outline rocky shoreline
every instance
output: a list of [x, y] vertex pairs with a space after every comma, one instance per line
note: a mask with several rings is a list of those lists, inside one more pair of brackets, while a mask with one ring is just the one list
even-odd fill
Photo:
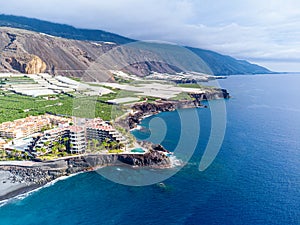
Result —
[[161, 112], [171, 111], [175, 111], [177, 109], [189, 108], [202, 107], [201, 105], [194, 101], [186, 100], [182, 101], [162, 100], [157, 100], [159, 101], [151, 102], [143, 102], [134, 104], [131, 108], [133, 112], [128, 114], [127, 116], [122, 118], [115, 121], [116, 124], [122, 127], [126, 130], [128, 131], [137, 127], [137, 126], [141, 121], [141, 120], [147, 116], [149, 116], [157, 114]]
[[171, 163], [169, 158], [162, 151], [158, 151], [159, 147], [154, 146], [152, 150], [144, 154], [90, 154], [51, 161], [43, 162], [36, 162], [29, 166], [21, 163], [18, 165], [6, 163], [5, 165], [0, 165], [0, 180], [2, 188], [0, 191], [0, 201], [4, 200], [26, 193], [42, 186], [60, 177], [87, 171], [91, 171], [104, 166], [126, 165], [136, 167], [163, 168], [171, 167]]
[[194, 94], [189, 94], [194, 100], [157, 100], [153, 102], [144, 102], [136, 103], [131, 106], [132, 113], [129, 113], [127, 117], [124, 118], [117, 121], [116, 122], [118, 125], [124, 128], [128, 131], [135, 128], [141, 121], [145, 116], [157, 114], [161, 112], [172, 111], [179, 109], [206, 107], [206, 106], [201, 104], [201, 101], [211, 100], [218, 99], [226, 99], [230, 98], [230, 96], [226, 89], [216, 89], [211, 90], [204, 93]]

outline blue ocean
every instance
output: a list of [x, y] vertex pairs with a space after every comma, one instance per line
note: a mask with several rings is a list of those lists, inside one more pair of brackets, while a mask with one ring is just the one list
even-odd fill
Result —
[[[213, 104], [219, 104], [217, 99], [214, 103], [206, 102], [208, 108], [189, 109], [163, 113], [145, 118], [141, 124], [144, 129], [132, 131], [138, 139], [148, 139], [160, 143], [166, 148], [176, 152], [178, 146], [191, 154], [188, 159], [179, 148], [177, 158], [187, 162], [185, 166], [172, 176], [155, 184], [144, 186], [130, 186], [113, 182], [99, 172], [82, 173], [56, 182], [20, 198], [13, 199], [0, 207], [0, 225], [69, 224], [100, 224], [107, 225], [118, 224], [139, 225], [154, 224], [161, 225], [172, 224], [176, 225], [225, 224], [290, 224], [300, 224], [300, 74], [278, 74], [274, 75], [231, 76], [227, 79], [219, 81], [220, 86], [227, 89], [232, 97], [224, 102], [226, 114], [226, 128], [222, 145], [211, 164], [204, 170], [199, 170], [199, 165], [213, 131], [212, 123], [215, 116], [211, 111]], [[134, 180], [134, 174], [140, 173], [138, 169], [132, 169], [125, 167], [110, 167], [102, 170], [118, 176], [129, 174], [126, 179]]]

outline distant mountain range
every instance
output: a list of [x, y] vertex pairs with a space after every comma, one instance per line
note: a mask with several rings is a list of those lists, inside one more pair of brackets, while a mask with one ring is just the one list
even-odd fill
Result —
[[192, 71], [216, 75], [257, 74], [272, 73], [266, 68], [211, 51], [197, 48], [176, 46], [174, 45], [158, 43], [144, 43], [115, 34], [99, 30], [78, 29], [68, 25], [64, 25], [40, 20], [23, 17], [6, 15], [0, 15], [0, 47], [1, 51], [0, 66], [0, 71], [5, 72], [9, 71], [16, 72], [33, 73], [46, 71], [52, 74], [60, 74], [70, 76], [82, 77], [86, 75], [86, 71], [98, 71], [92, 76], [96, 76], [96, 80], [103, 80], [103, 71], [114, 70], [121, 70], [141, 76], [146, 76], [154, 72], [167, 73], [171, 73]]
[[0, 14], [0, 26], [5, 26], [7, 27], [23, 29], [32, 31], [44, 33], [55, 36], [70, 39], [80, 40], [95, 41], [111, 42], [115, 42], [119, 44], [125, 44], [134, 41], [134, 40], [115, 34], [107, 32], [101, 30], [79, 29], [73, 27], [68, 25], [60, 24], [50, 22], [41, 20], [18, 16], [6, 15]]

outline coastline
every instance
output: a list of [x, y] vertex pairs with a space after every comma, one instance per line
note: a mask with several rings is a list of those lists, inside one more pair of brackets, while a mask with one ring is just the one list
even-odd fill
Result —
[[2, 203], [8, 200], [15, 198], [24, 194], [27, 194], [40, 188], [46, 185], [31, 184], [33, 185], [31, 185], [20, 188], [17, 189], [9, 192], [7, 194], [3, 195], [0, 196], [0, 203]]
[[[0, 193], [0, 207], [14, 200], [15, 199], [21, 199], [25, 198], [31, 194], [43, 188], [46, 188], [50, 186], [55, 184], [56, 182], [70, 178], [74, 176], [76, 176], [82, 173], [93, 172], [94, 170], [92, 170], [90, 171], [88, 171], [80, 172], [72, 174], [59, 177], [45, 184], [35, 185], [37, 184], [32, 184], [25, 187], [20, 188], [13, 191], [9, 191], [9, 193], [2, 195], [1, 190]], [[96, 168], [96, 169], [100, 169], [98, 168]]]
[[[168, 156], [169, 151], [165, 149], [160, 145], [154, 145], [148, 142], [140, 141], [139, 145], [150, 150], [146, 153], [142, 154], [87, 154], [50, 161], [40, 162], [24, 161], [0, 162], [0, 183], [2, 183], [2, 188], [0, 188], [0, 202], [8, 200], [24, 194], [29, 193], [59, 180], [60, 178], [64, 178], [84, 172], [94, 171], [102, 167], [125, 164], [134, 168], [139, 167], [161, 168], [161, 169], [174, 167], [180, 164], [180, 160], [176, 160]], [[166, 111], [173, 111], [178, 109], [193, 108], [202, 106], [200, 101], [205, 99], [228, 98], [229, 94], [225, 96], [223, 92], [204, 97], [194, 96], [195, 100], [162, 100], [152, 103], [144, 102], [134, 104], [131, 108], [134, 113], [130, 113], [115, 122], [124, 129], [128, 131], [141, 128], [139, 125], [142, 119]]]
[[136, 103], [131, 106], [131, 112], [124, 115], [119, 118], [114, 122], [123, 128], [128, 131], [138, 128], [138, 129], [141, 127], [138, 127], [141, 121], [146, 118], [159, 113], [169, 111], [174, 111], [178, 109], [199, 108], [207, 108], [207, 106], [201, 104], [201, 101], [221, 99], [227, 99], [231, 97], [226, 89], [221, 89], [217, 88], [203, 93], [198, 93], [190, 94], [191, 100], [181, 99], [183, 100], [169, 100], [163, 99], [157, 100], [153, 102], [142, 102]]
[[74, 175], [85, 172], [90, 172], [106, 166], [125, 165], [130, 166], [134, 168], [138, 167], [161, 168], [172, 168], [172, 161], [162, 152], [155, 150], [151, 150], [147, 153], [143, 154], [89, 154], [82, 156], [76, 156], [65, 159], [60, 159], [49, 162], [37, 162], [32, 165], [28, 166], [28, 162], [30, 165], [32, 161], [19, 161], [17, 166], [13, 161], [11, 166], [8, 162], [4, 163], [7, 165], [0, 165], [0, 180], [1, 184], [0, 193], [0, 201], [2, 202], [30, 192], [45, 186], [62, 178], [67, 178]]

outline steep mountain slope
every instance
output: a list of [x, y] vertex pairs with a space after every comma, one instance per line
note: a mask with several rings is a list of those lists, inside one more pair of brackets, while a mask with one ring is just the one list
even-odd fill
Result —
[[55, 36], [69, 39], [82, 40], [96, 41], [111, 42], [115, 42], [119, 44], [123, 44], [128, 43], [134, 41], [134, 40], [115, 34], [107, 32], [100, 30], [82, 29], [78, 29], [68, 25], [54, 23], [20, 16], [6, 15], [0, 14], [0, 26], [15, 28], [23, 29], [33, 31], [44, 33]]
[[260, 74], [271, 73], [271, 71], [261, 66], [247, 62], [246, 60], [238, 60], [233, 58], [229, 56], [223, 55], [212, 51], [195, 48], [190, 47], [186, 47], [190, 50], [205, 61], [209, 66], [210, 64], [210, 69], [212, 70], [213, 74], [220, 75], [244, 74]]
[[[70, 76], [82, 77], [91, 64], [95, 61], [98, 56], [111, 49], [113, 45], [108, 44], [98, 45], [88, 42], [59, 38], [24, 30], [11, 28], [2, 28], [0, 30], [0, 49], [1, 53], [0, 64], [0, 70], [3, 72], [19, 72], [26, 73], [47, 72], [53, 74], [60, 74]], [[39, 60], [39, 64], [46, 66], [41, 66], [34, 71], [26, 69], [32, 67], [32, 61], [35, 59]]]
[[[53, 74], [60, 74], [68, 76], [84, 77], [85, 80], [110, 80], [110, 75], [108, 70], [121, 70], [141, 76], [149, 75], [151, 72], [172, 73], [184, 71], [193, 71], [217, 75], [271, 73], [267, 69], [254, 64], [251, 64], [246, 61], [237, 60], [229, 56], [222, 55], [211, 51], [194, 48], [158, 43], [145, 43], [136, 41], [117, 35], [100, 31], [91, 32], [91, 30], [77, 29], [67, 25], [63, 25], [32, 19], [22, 17], [8, 16], [0, 15], [0, 49], [1, 53], [0, 64], [0, 71], [5, 72], [9, 71], [29, 73], [46, 72]], [[61, 38], [61, 36], [67, 37], [71, 39]], [[23, 29], [11, 28], [18, 27]], [[5, 25], [10, 27], [2, 27]], [[34, 30], [34, 32], [28, 30]]]

